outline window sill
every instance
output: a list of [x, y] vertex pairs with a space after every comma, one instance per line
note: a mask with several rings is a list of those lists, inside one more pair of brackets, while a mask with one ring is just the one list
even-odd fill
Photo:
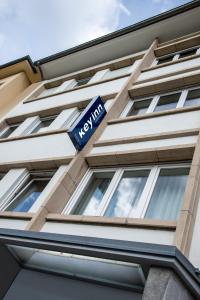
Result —
[[0, 218], [18, 219], [21, 220], [31, 220], [34, 215], [33, 213], [19, 212], [5, 211], [1, 211], [0, 214]]
[[154, 229], [170, 230], [175, 231], [177, 222], [175, 221], [152, 220], [148, 219], [125, 218], [111, 217], [113, 218], [108, 217], [94, 216], [96, 217], [91, 216], [75, 215], [70, 215], [52, 214], [48, 214], [47, 218], [46, 216], [46, 221], [56, 222], [71, 223], [80, 223], [86, 225], [91, 225], [89, 224], [104, 226], [115, 226], [132, 227], [136, 227]]
[[134, 143], [149, 141], [157, 140], [168, 139], [183, 137], [190, 136], [198, 135], [200, 130], [198, 129], [200, 128], [195, 128], [191, 130], [186, 130], [170, 132], [158, 133], [160, 134], [145, 135], [137, 137], [120, 138], [116, 139], [104, 140], [95, 142], [94, 145], [96, 147], [101, 147], [106, 146], [123, 144]]

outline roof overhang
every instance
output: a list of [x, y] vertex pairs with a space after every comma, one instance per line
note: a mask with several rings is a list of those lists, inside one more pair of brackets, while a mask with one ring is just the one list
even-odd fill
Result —
[[78, 46], [56, 54], [42, 59], [35, 62], [40, 68], [44, 79], [50, 79], [86, 68], [111, 60], [138, 52], [147, 49], [152, 42], [158, 37], [160, 43], [161, 43], [189, 34], [199, 31], [200, 1], [196, 0], [169, 11], [143, 21], [123, 29], [104, 36]]
[[25, 73], [29, 81], [32, 83], [36, 82], [41, 80], [41, 75], [40, 71], [38, 67], [34, 65], [29, 55], [15, 60], [2, 65], [0, 65], [0, 79], [3, 79], [10, 76], [23, 72]]

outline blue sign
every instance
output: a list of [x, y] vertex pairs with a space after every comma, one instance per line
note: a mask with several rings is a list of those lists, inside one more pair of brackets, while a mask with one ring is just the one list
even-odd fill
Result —
[[68, 133], [76, 149], [81, 150], [86, 144], [97, 128], [103, 119], [106, 114], [106, 110], [103, 102], [100, 96], [98, 96], [94, 98], [80, 115], [79, 117], [76, 121], [68, 131]]

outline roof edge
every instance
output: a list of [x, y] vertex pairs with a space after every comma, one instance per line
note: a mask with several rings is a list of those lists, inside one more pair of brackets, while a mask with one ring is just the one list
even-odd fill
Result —
[[190, 1], [190, 2], [172, 9], [168, 11], [155, 16], [149, 18], [134, 24], [119, 30], [113, 32], [103, 36], [84, 43], [74, 47], [68, 49], [35, 61], [34, 64], [38, 66], [63, 57], [77, 52], [113, 39], [126, 34], [140, 29], [146, 27], [150, 25], [174, 16], [178, 14], [182, 13], [200, 6], [200, 0], [193, 0], [195, 1]]
[[32, 70], [36, 75], [37, 71], [37, 70], [30, 56], [28, 55], [25, 56], [17, 59], [16, 59], [4, 64], [0, 65], [0, 70], [11, 66], [24, 61], [28, 61], [29, 64]]

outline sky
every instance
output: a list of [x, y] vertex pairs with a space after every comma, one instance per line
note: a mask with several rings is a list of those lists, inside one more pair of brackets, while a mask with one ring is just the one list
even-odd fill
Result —
[[26, 55], [30, 55], [33, 61], [37, 60], [64, 50], [125, 27], [166, 11], [173, 8], [189, 2], [188, 0], [0, 0], [0, 65], [21, 57]]

